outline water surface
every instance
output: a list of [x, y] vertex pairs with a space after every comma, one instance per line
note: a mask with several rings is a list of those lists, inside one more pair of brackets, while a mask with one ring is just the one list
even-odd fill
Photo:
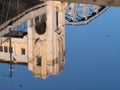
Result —
[[[33, 74], [29, 71], [28, 70], [27, 66], [12, 65], [14, 69], [13, 74], [13, 78], [9, 78], [9, 73], [8, 68], [9, 70], [9, 65], [5, 64], [0, 64], [0, 82], [1, 86], [0, 88], [3, 90], [20, 90], [34, 90], [32, 89], [41, 90], [119, 90], [120, 88], [120, 59], [120, 26], [120, 22], [119, 18], [120, 14], [120, 10], [119, 8], [111, 7], [103, 14], [87, 25], [77, 26], [66, 26], [66, 61], [64, 70], [57, 76], [51, 76], [46, 79], [46, 80], [39, 78], [34, 78]], [[14, 86], [12, 87], [8, 87], [12, 84], [14, 84]], [[21, 85], [24, 87], [19, 87], [19, 85]], [[6, 85], [6, 87], [2, 86]]]

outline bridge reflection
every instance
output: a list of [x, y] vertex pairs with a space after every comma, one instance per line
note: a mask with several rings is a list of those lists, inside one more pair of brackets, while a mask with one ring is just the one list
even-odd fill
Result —
[[[74, 25], [86, 24], [85, 22], [89, 23], [88, 22], [96, 17], [103, 12], [106, 7], [98, 6], [93, 6], [96, 8], [92, 8], [92, 14], [90, 13], [91, 7], [91, 5], [84, 5], [78, 4], [82, 6], [82, 11], [79, 11], [80, 7], [79, 10], [78, 8], [76, 13], [72, 13], [77, 9], [73, 6], [77, 4], [72, 4], [72, 7], [70, 7], [67, 2], [51, 1], [47, 1], [38, 5], [38, 4], [24, 11], [20, 14], [12, 18], [8, 18], [10, 19], [3, 22], [5, 23], [1, 23], [0, 28], [0, 61], [12, 64], [21, 64], [28, 65], [28, 70], [29, 70], [33, 73], [35, 77], [40, 77], [44, 79], [51, 75], [57, 75], [63, 70], [65, 62], [65, 25], [68, 24], [68, 23]], [[78, 20], [78, 16], [79, 12], [83, 13], [79, 17], [79, 18], [83, 18]], [[69, 19], [71, 19], [71, 21], [65, 18], [66, 17], [67, 17], [66, 13], [69, 14]], [[66, 19], [67, 20], [67, 24], [66, 21]]]
[[[10, 54], [12, 54], [12, 63], [17, 63], [26, 64], [28, 65], [28, 69], [33, 73], [35, 77], [40, 77], [45, 79], [46, 78], [50, 75], [57, 75], [63, 70], [65, 61], [65, 20], [63, 19], [65, 14], [64, 11], [65, 10], [59, 11], [59, 9], [56, 13], [56, 6], [52, 5], [56, 3], [50, 2], [48, 2], [46, 7], [46, 11], [45, 11], [35, 18], [27, 21], [27, 22], [26, 26], [21, 25], [21, 26], [17, 27], [19, 26], [12, 28], [14, 27], [8, 27], [8, 29], [12, 29], [12, 31], [10, 32], [5, 32], [5, 34], [1, 37], [0, 38], [0, 61], [5, 62], [10, 62]], [[10, 47], [10, 39], [11, 41], [11, 50]], [[61, 7], [57, 8], [60, 9]]]

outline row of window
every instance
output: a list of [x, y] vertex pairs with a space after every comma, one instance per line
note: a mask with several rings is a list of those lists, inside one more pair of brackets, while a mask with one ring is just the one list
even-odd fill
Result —
[[[7, 53], [10, 52], [8, 53], [13, 53], [13, 47], [8, 47], [6, 46], [2, 47], [4, 46], [0, 46], [0, 52], [1, 52], [5, 51], [3, 52]], [[26, 52], [24, 48], [21, 48], [21, 54], [24, 55], [25, 55]]]

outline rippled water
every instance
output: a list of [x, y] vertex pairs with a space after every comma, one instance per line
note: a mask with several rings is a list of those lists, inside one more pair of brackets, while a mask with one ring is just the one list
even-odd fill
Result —
[[44, 80], [40, 78], [34, 78], [33, 74], [29, 71], [28, 70], [27, 66], [20, 65], [13, 65], [14, 70], [13, 71], [13, 78], [9, 78], [9, 73], [8, 68], [9, 70], [9, 65], [7, 64], [0, 64], [0, 88], [4, 90], [16, 90], [20, 89], [25, 90], [34, 90], [32, 89], [41, 90], [119, 90], [120, 88], [120, 36], [120, 22], [119, 18], [120, 14], [120, 9], [118, 8], [113, 7], [111, 8], [110, 8], [103, 14], [87, 25], [79, 26], [66, 26], [66, 61], [64, 70], [57, 76], [51, 76]]

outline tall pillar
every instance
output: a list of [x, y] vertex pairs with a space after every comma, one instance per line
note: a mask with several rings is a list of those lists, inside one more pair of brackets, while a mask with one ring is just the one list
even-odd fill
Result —
[[56, 29], [56, 12], [54, 4], [54, 1], [49, 1], [45, 2], [47, 3], [46, 9], [47, 13], [47, 23], [46, 21], [47, 25], [47, 55], [48, 67], [47, 65], [48, 71], [49, 73], [53, 73], [53, 71], [52, 62], [54, 58], [54, 53], [55, 55], [54, 50], [54, 33]]
[[47, 61], [46, 63], [47, 59], [47, 45], [46, 38], [47, 34], [46, 29], [46, 11], [43, 11], [45, 12], [41, 14], [40, 12], [40, 16], [36, 17], [35, 19], [31, 20], [28, 21], [28, 69], [33, 72], [33, 73], [35, 77], [39, 77], [46, 78], [47, 76], [46, 68], [47, 66], [46, 67], [47, 63], [46, 65]]
[[[54, 73], [52, 74], [56, 74], [54, 75], [61, 73], [59, 72], [63, 69], [61, 69], [65, 61], [64, 62], [65, 59], [63, 54], [65, 53], [65, 9], [62, 10], [60, 9], [57, 10], [58, 14], [58, 18], [57, 16], [58, 20], [58, 26], [56, 32], [56, 39], [55, 37], [56, 43], [56, 48], [57, 46], [55, 53], [56, 51], [56, 60], [54, 60], [55, 64], [54, 65]], [[62, 4], [61, 3], [61, 7], [58, 8], [62, 8]]]
[[62, 69], [63, 69], [64, 63], [64, 59], [65, 43], [64, 45], [65, 41], [64, 42], [65, 38], [65, 8], [63, 11], [61, 2], [57, 2], [57, 5], [55, 1], [46, 1], [46, 3], [45, 10], [46, 8], [45, 14], [41, 15], [33, 20], [28, 21], [28, 53], [29, 63], [28, 61], [29, 70], [31, 70], [34, 74], [36, 77], [40, 77], [44, 79], [48, 77], [50, 75], [55, 75], [59, 74]]
[[31, 70], [32, 70], [33, 66], [32, 68], [32, 61], [34, 60], [33, 57], [33, 28], [34, 30], [33, 25], [33, 21], [32, 20], [28, 20], [28, 69]]

